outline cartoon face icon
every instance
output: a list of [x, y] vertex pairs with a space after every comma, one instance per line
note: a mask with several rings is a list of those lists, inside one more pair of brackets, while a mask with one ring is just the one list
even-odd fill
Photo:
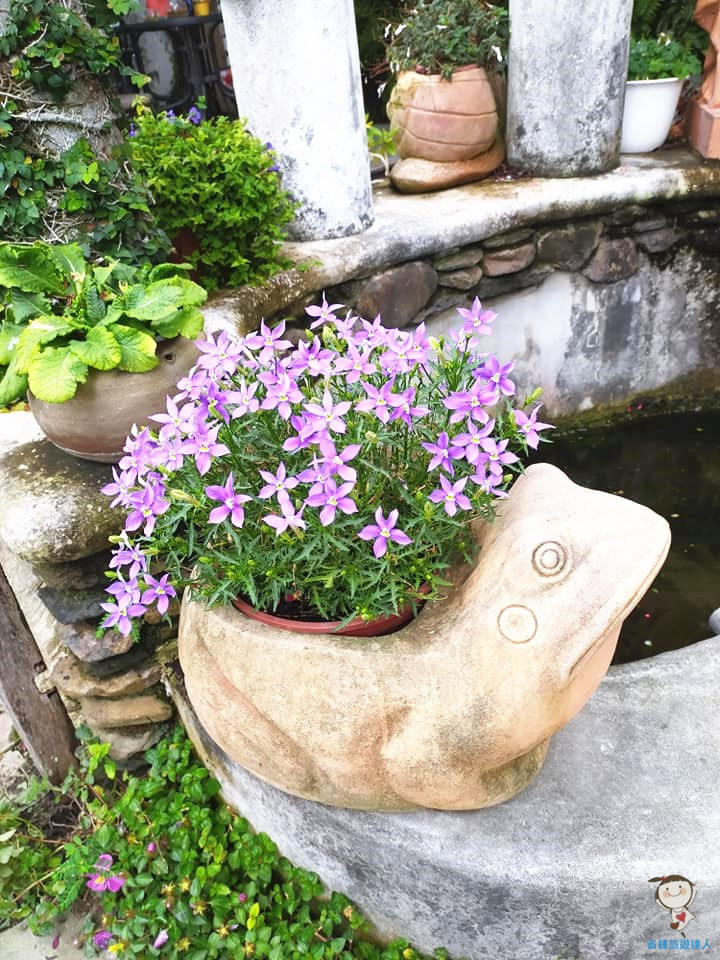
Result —
[[692, 896], [693, 884], [683, 878], [679, 878], [676, 880], [666, 881], [666, 884], [661, 884], [657, 892], [657, 898], [659, 903], [668, 909], [678, 909], [688, 904]]

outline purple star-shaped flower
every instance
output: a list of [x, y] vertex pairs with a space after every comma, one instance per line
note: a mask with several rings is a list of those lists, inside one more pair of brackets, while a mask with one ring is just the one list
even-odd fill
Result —
[[231, 419], [236, 419], [248, 413], [253, 413], [259, 409], [259, 400], [254, 395], [259, 385], [256, 380], [247, 385], [244, 379], [240, 379], [237, 390], [231, 390], [226, 393], [226, 401], [234, 405], [231, 415]]
[[219, 524], [229, 516], [233, 525], [239, 528], [243, 526], [245, 516], [243, 504], [253, 499], [245, 494], [237, 494], [234, 490], [233, 472], [230, 472], [224, 485], [212, 485], [205, 487], [205, 493], [211, 500], [220, 501], [220, 505], [211, 510], [207, 521], [212, 524]]
[[462, 332], [466, 334], [470, 340], [473, 336], [483, 334], [488, 335], [492, 333], [490, 325], [497, 317], [497, 314], [491, 310], [483, 311], [479, 298], [475, 297], [470, 309], [458, 308], [457, 311], [460, 316], [465, 321], [462, 327]]
[[491, 405], [497, 402], [497, 391], [493, 389], [489, 390], [484, 388], [480, 383], [476, 381], [469, 391], [456, 391], [451, 393], [443, 399], [443, 404], [453, 412], [450, 418], [450, 423], [456, 423], [468, 417], [482, 423], [487, 423], [488, 415], [484, 409], [484, 405]]
[[242, 355], [242, 349], [238, 339], [230, 338], [226, 330], [222, 330], [214, 340], [212, 333], [207, 335], [207, 339], [195, 341], [195, 344], [202, 355], [198, 360], [198, 366], [207, 369], [213, 376], [218, 376], [224, 373], [232, 375], [236, 370]]
[[485, 365], [473, 371], [474, 375], [479, 379], [485, 381], [488, 389], [492, 389], [496, 392], [498, 391], [507, 396], [511, 396], [515, 394], [515, 384], [507, 375], [512, 371], [515, 365], [513, 362], [501, 365], [497, 357], [493, 355], [489, 355], [486, 360]]
[[140, 591], [135, 580], [125, 581], [119, 579], [109, 587], [106, 591], [115, 597], [115, 601], [104, 602], [99, 605], [109, 615], [103, 622], [103, 626], [108, 628], [114, 626], [125, 636], [129, 635], [132, 629], [131, 618], [141, 617], [145, 614], [146, 608], [140, 601]]
[[302, 402], [304, 398], [295, 381], [286, 374], [281, 374], [272, 385], [268, 387], [265, 399], [261, 402], [261, 408], [265, 410], [277, 409], [280, 416], [283, 420], [288, 420], [292, 413], [291, 404]]
[[337, 509], [346, 514], [352, 514], [357, 512], [357, 504], [347, 495], [353, 488], [354, 484], [350, 482], [344, 483], [338, 488], [335, 480], [331, 478], [326, 482], [324, 490], [308, 497], [306, 503], [312, 507], [323, 507], [320, 513], [321, 525], [326, 526], [334, 521]]
[[277, 495], [279, 497], [283, 494], [287, 496], [287, 492], [297, 486], [299, 481], [295, 476], [288, 476], [285, 464], [281, 462], [278, 467], [276, 475], [264, 470], [259, 470], [260, 474], [266, 483], [260, 490], [257, 495], [259, 499], [268, 499], [273, 496]]
[[529, 416], [520, 410], [513, 410], [514, 418], [521, 434], [525, 439], [529, 447], [536, 450], [540, 441], [539, 432], [543, 430], [556, 428], [553, 425], [537, 421], [537, 417], [541, 404], [534, 408]]
[[259, 350], [258, 360], [262, 364], [267, 365], [277, 352], [292, 347], [291, 341], [281, 339], [285, 331], [285, 322], [284, 320], [271, 329], [261, 320], [260, 332], [249, 336], [245, 338], [244, 345], [252, 350]]
[[429, 500], [435, 503], [443, 502], [445, 512], [450, 516], [454, 516], [459, 508], [465, 510], [471, 509], [471, 503], [467, 496], [463, 493], [468, 478], [464, 477], [453, 484], [442, 474], [440, 477], [440, 487], [433, 491], [429, 496]]
[[374, 540], [373, 547], [374, 556], [378, 559], [385, 555], [390, 541], [403, 545], [407, 545], [413, 541], [406, 533], [397, 527], [399, 513], [397, 509], [391, 511], [386, 520], [382, 512], [382, 508], [378, 507], [375, 513], [376, 524], [367, 525], [358, 533], [358, 537], [364, 540]]
[[206, 424], [200, 423], [195, 434], [184, 441], [181, 448], [183, 452], [193, 454], [199, 475], [204, 476], [209, 470], [212, 464], [213, 458], [229, 454], [229, 448], [224, 444], [216, 440], [220, 427], [208, 428]]
[[452, 476], [454, 473], [454, 469], [452, 465], [452, 459], [457, 459], [463, 457], [463, 448], [450, 442], [447, 432], [441, 432], [437, 439], [437, 443], [422, 442], [421, 446], [433, 455], [427, 467], [427, 473], [439, 467]]
[[322, 439], [319, 445], [321, 456], [319, 463], [327, 466], [331, 474], [337, 474], [344, 480], [351, 483], [355, 483], [357, 476], [356, 470], [346, 465], [357, 456], [361, 449], [360, 444], [350, 444], [338, 452], [333, 442], [328, 439]]
[[166, 512], [169, 508], [169, 502], [163, 499], [164, 491], [164, 486], [160, 484], [154, 485], [149, 484], [141, 490], [131, 494], [130, 500], [133, 508], [126, 518], [124, 530], [133, 531], [143, 526], [143, 534], [149, 537], [155, 526], [156, 518]]
[[363, 412], [373, 412], [382, 423], [387, 423], [390, 419], [391, 411], [398, 396], [392, 393], [394, 382], [394, 377], [379, 389], [362, 380], [361, 384], [368, 396], [356, 404], [356, 410]]
[[501, 478], [503, 474], [503, 465], [508, 465], [517, 462], [519, 458], [514, 453], [506, 450], [509, 440], [496, 441], [491, 438], [482, 439], [480, 443], [483, 452], [479, 454], [478, 462], [486, 465], [487, 471]]
[[452, 443], [462, 450], [461, 454], [471, 465], [477, 463], [480, 457], [481, 447], [481, 441], [491, 434], [495, 426], [495, 419], [490, 419], [483, 427], [478, 428], [472, 420], [467, 421], [467, 432], [461, 433], [452, 438]]
[[274, 528], [277, 536], [278, 535], [291, 527], [295, 529], [306, 529], [306, 524], [302, 517], [304, 506], [298, 511], [293, 506], [288, 495], [278, 497], [282, 515], [270, 514], [263, 517], [263, 522]]
[[314, 329], [323, 324], [338, 320], [333, 311], [343, 308], [344, 305], [339, 303], [329, 305], [323, 293], [323, 297], [321, 306], [313, 305], [307, 307], [305, 311], [308, 316], [315, 318], [310, 325], [310, 329]]
[[345, 401], [335, 404], [331, 394], [327, 388], [323, 394], [322, 404], [312, 402], [304, 404], [304, 409], [309, 416], [311, 424], [315, 420], [315, 432], [323, 432], [329, 430], [345, 434], [346, 426], [342, 417], [351, 408], [351, 402]]
[[163, 574], [161, 578], [157, 579], [146, 573], [144, 579], [148, 588], [142, 593], [141, 602], [146, 605], [156, 603], [158, 613], [164, 616], [169, 606], [170, 598], [176, 597], [176, 592], [174, 588], [168, 581], [168, 574]]

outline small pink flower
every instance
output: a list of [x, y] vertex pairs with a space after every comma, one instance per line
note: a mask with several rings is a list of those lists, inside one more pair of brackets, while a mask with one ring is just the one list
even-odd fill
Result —
[[100, 950], [106, 950], [114, 936], [110, 931], [103, 929], [97, 931], [93, 936], [93, 943], [96, 948]]
[[244, 903], [247, 899], [247, 894], [243, 892], [238, 893], [238, 900], [242, 903]]
[[158, 934], [155, 939], [153, 943], [153, 948], [158, 949], [167, 943], [168, 939], [168, 933], [167, 929], [162, 929]]
[[146, 845], [146, 852], [151, 855], [155, 853], [157, 848], [155, 842], [152, 841]]

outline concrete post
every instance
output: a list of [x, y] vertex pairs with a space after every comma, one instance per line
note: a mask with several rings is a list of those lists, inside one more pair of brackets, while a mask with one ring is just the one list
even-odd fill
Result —
[[543, 176], [573, 176], [590, 175], [610, 170], [618, 164], [628, 56], [632, 0], [598, 0], [593, 5], [570, 0], [510, 0], [511, 37], [509, 55], [507, 135], [508, 163]]
[[372, 223], [372, 202], [361, 87], [358, 48], [352, 0], [223, 0], [223, 15], [239, 116], [247, 119], [249, 129], [262, 140], [271, 141], [279, 155], [285, 188], [302, 204], [290, 229], [294, 239], [321, 239], [359, 233]]

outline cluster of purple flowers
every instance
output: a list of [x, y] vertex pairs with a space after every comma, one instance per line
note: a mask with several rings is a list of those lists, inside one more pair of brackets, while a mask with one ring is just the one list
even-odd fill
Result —
[[[449, 537], [458, 536], [457, 513], [475, 516], [506, 495], [510, 471], [518, 469], [519, 456], [510, 449], [512, 442], [520, 452], [538, 445], [540, 432], [550, 427], [537, 419], [538, 406], [529, 412], [513, 407], [512, 363], [502, 364], [494, 355], [479, 352], [481, 335], [489, 334], [496, 314], [482, 308], [477, 297], [470, 309], [459, 311], [464, 324], [446, 345], [427, 336], [424, 325], [411, 332], [385, 328], [379, 316], [372, 322], [350, 315], [338, 317], [341, 306], [323, 300], [322, 305], [307, 308], [312, 332], [294, 349], [285, 336], [285, 323], [234, 339], [224, 331], [198, 343], [198, 364], [178, 383], [179, 393], [167, 399], [166, 411], [151, 418], [158, 429], [134, 429], [125, 446], [125, 453], [104, 492], [127, 511], [126, 525], [111, 564], [116, 573], [103, 624], [127, 634], [152, 603], [164, 614], [176, 592], [167, 575], [153, 576], [143, 544], [161, 543], [160, 535], [179, 508], [204, 524], [204, 544], [236, 543], [228, 531], [246, 528], [251, 513], [254, 528], [300, 539], [312, 521], [314, 530], [341, 526], [334, 536], [370, 542], [378, 560], [415, 542], [421, 525], [438, 524], [437, 506], [450, 521]], [[407, 515], [408, 500], [420, 490], [426, 490], [419, 503], [420, 519]]]

